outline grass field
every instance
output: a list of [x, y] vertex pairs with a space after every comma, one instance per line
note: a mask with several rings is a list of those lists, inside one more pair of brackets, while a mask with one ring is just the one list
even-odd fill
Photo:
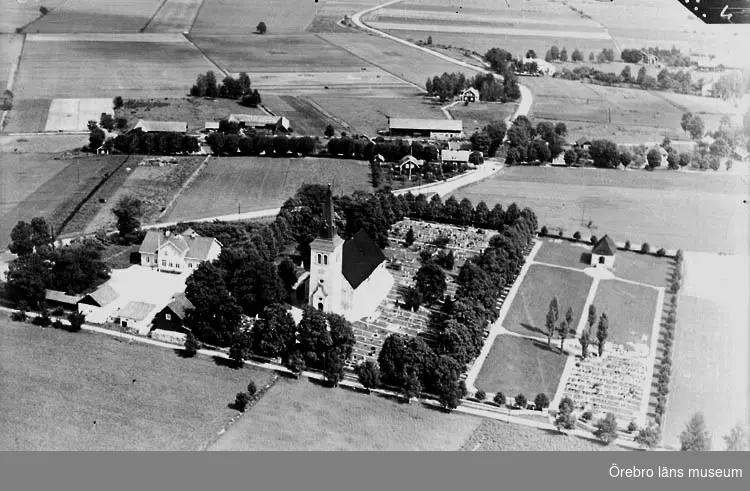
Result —
[[167, 0], [160, 5], [158, 10], [153, 16], [150, 21], [145, 27], [144, 32], [175, 32], [179, 33], [188, 32], [196, 18], [203, 3], [203, 0]]
[[280, 95], [263, 95], [263, 104], [275, 114], [287, 117], [290, 121], [295, 134], [304, 135], [323, 136], [326, 126], [331, 124], [337, 132], [344, 130], [351, 133], [352, 129], [344, 121], [340, 120], [306, 96]]
[[[553, 239], [544, 239], [540, 248], [534, 257], [534, 261], [537, 262], [575, 268], [582, 270], [590, 266], [590, 254], [592, 246], [587, 242], [571, 242], [567, 240]], [[582, 241], [588, 238], [584, 235], [582, 235]]]
[[[3, 15], [0, 19], [0, 32], [5, 33], [14, 33], [17, 27], [21, 27], [33, 21], [41, 16], [39, 9], [40, 5], [35, 2], [25, 2], [21, 3], [16, 0], [0, 0], [0, 8], [2, 8]], [[51, 10], [66, 2], [66, 0], [45, 0], [44, 5]]]
[[320, 451], [407, 451], [457, 450], [480, 423], [479, 418], [458, 414], [449, 414], [417, 404], [403, 404], [371, 394], [367, 395], [343, 389], [326, 388], [305, 380], [289, 380], [281, 378], [253, 409], [228, 430], [209, 450]]
[[237, 392], [245, 390], [251, 378], [259, 387], [270, 380], [272, 373], [250, 369], [233, 370], [205, 358], [183, 359], [171, 350], [126, 342], [100, 334], [72, 333], [9, 322], [4, 316], [0, 321], [0, 369], [4, 397], [0, 398], [0, 449], [5, 450], [198, 450], [208, 443], [236, 412], [228, 407]]
[[9, 79], [12, 67], [19, 58], [23, 44], [23, 39], [21, 35], [7, 34], [0, 34], [0, 90], [5, 90]]
[[41, 134], [36, 135], [12, 136], [7, 135], [0, 136], [0, 154], [7, 153], [34, 154], [58, 154], [63, 152], [81, 148], [88, 143], [88, 135], [53, 134], [49, 135]]
[[545, 342], [531, 340], [514, 336], [500, 334], [495, 340], [475, 382], [476, 387], [491, 393], [502, 392], [508, 397], [514, 397], [519, 394], [524, 394], [531, 402], [537, 394], [544, 393], [552, 400], [556, 391], [567, 359], [567, 355], [559, 353], [556, 346], [549, 348]]
[[624, 449], [617, 445], [604, 445], [591, 440], [586, 440], [573, 436], [564, 435], [557, 432], [551, 432], [493, 420], [484, 420], [460, 449], [464, 451], [580, 451], [584, 452], [593, 451], [619, 451]]
[[[197, 75], [216, 68], [205, 59], [196, 48], [180, 36], [160, 35], [156, 38], [145, 35], [116, 37], [118, 36], [64, 35], [30, 36], [26, 42], [15, 88], [16, 98], [39, 99], [70, 98], [111, 98], [117, 95], [127, 98], [168, 97], [182, 97], [187, 94]], [[137, 59], [133, 59], [133, 53], [139, 53]]]
[[52, 100], [47, 99], [21, 99], [15, 98], [13, 107], [6, 118], [5, 132], [12, 133], [40, 132], [45, 130]]
[[503, 327], [513, 332], [540, 337], [546, 336], [545, 320], [551, 300], [556, 296], [559, 303], [560, 316], [563, 318], [568, 307], [572, 307], [574, 314], [573, 327], [576, 326], [582, 314], [584, 304], [592, 282], [591, 278], [583, 273], [564, 269], [532, 264], [526, 274], [503, 322]]
[[653, 330], [654, 317], [656, 313], [658, 296], [657, 291], [652, 288], [616, 280], [606, 280], [599, 283], [593, 303], [599, 314], [606, 312], [609, 322], [609, 335], [607, 341], [622, 345], [629, 343], [642, 344], [650, 347]]
[[370, 191], [369, 167], [366, 163], [350, 160], [298, 158], [234, 157], [213, 159], [197, 178], [179, 197], [172, 210], [163, 220], [170, 221], [184, 221], [192, 219], [232, 214], [238, 211], [238, 204], [242, 212], [278, 207], [305, 183], [332, 184], [336, 193], [349, 194], [355, 190]]
[[193, 35], [213, 35], [217, 33], [222, 33], [228, 35], [246, 35], [255, 32], [257, 24], [262, 21], [267, 25], [267, 34], [284, 34], [304, 32], [315, 16], [316, 6], [314, 2], [300, 2], [296, 0], [279, 0], [272, 2], [255, 2], [250, 6], [247, 2], [240, 0], [205, 0], [190, 32]]
[[493, 121], [504, 121], [514, 113], [518, 105], [514, 103], [477, 103], [466, 106], [459, 104], [453, 107], [448, 110], [454, 119], [458, 119], [463, 120], [464, 132], [469, 135], [476, 131], [480, 130]]
[[413, 118], [446, 119], [438, 104], [431, 100], [421, 97], [390, 99], [392, 98], [359, 98], [312, 96], [313, 101], [318, 104], [337, 118], [344, 121], [357, 133], [362, 133], [374, 138], [379, 130], [388, 130], [388, 118]]
[[24, 32], [33, 33], [64, 33], [111, 32], [115, 33], [124, 32], [137, 32], [146, 25], [151, 17], [158, 10], [162, 0], [111, 0], [105, 3], [94, 0], [68, 0], [61, 5], [27, 26]]
[[465, 197], [476, 203], [483, 200], [491, 207], [498, 202], [506, 206], [514, 201], [535, 210], [540, 223], [552, 227], [563, 227], [567, 236], [586, 227], [580, 222], [583, 210], [584, 222], [593, 221], [598, 235], [604, 230], [620, 241], [630, 240], [634, 243], [649, 242], [652, 248], [681, 249], [699, 251], [747, 252], [748, 248], [748, 209], [739, 205], [747, 196], [747, 184], [738, 176], [726, 175], [631, 171], [627, 172], [587, 169], [513, 167], [479, 183], [468, 186], [453, 194], [460, 200]]

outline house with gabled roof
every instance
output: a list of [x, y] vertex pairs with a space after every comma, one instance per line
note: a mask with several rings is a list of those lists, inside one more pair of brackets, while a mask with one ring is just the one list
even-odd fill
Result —
[[167, 305], [155, 315], [153, 324], [154, 330], [171, 331], [186, 334], [191, 330], [184, 325], [188, 310], [195, 308], [183, 292], [180, 292], [175, 294]]
[[81, 298], [77, 303], [78, 311], [86, 315], [99, 312], [111, 305], [119, 298], [119, 294], [106, 282], [94, 291], [81, 297]]
[[606, 235], [598, 240], [592, 249], [591, 258], [591, 266], [600, 267], [613, 268], [615, 257], [617, 250], [617, 246], [613, 239]]
[[183, 232], [173, 234], [169, 231], [149, 230], [146, 235], [139, 249], [141, 260], [141, 265], [165, 272], [190, 274], [201, 263], [205, 261], [211, 261], [217, 258], [221, 251], [222, 245], [216, 238], [199, 236], [193, 229], [188, 229]]

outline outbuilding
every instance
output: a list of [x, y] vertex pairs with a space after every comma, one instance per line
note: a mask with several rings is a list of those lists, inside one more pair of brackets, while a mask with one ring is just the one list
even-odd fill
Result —
[[597, 241], [592, 250], [591, 259], [591, 266], [600, 267], [612, 268], [614, 264], [615, 256], [617, 249], [615, 242], [607, 235], [606, 235]]

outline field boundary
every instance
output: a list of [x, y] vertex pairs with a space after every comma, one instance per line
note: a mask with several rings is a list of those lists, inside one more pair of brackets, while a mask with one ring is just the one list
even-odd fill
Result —
[[[21, 27], [16, 29], [16, 32], [26, 34], [26, 30], [33, 24], [45, 16], [45, 15], [40, 15], [40, 16], [29, 22]], [[67, 3], [68, 0], [66, 0], [61, 3], [50, 9], [49, 8], [48, 15]]]
[[156, 220], [158, 221], [166, 215], [171, 209], [176, 201], [181, 195], [192, 183], [207, 165], [209, 160], [211, 156], [209, 154], [193, 173], [189, 177], [172, 198], [159, 215]]
[[[6, 85], [6, 89], [12, 93], [16, 75], [17, 75], [21, 62], [26, 43], [26, 33], [20, 34], [22, 37], [22, 44], [17, 58], [11, 67]], [[10, 110], [4, 110], [0, 116], [0, 134], [4, 133], [5, 122], [9, 113], [12, 109]], [[15, 93], [13, 98], [15, 100]]]
[[182, 33], [181, 36], [202, 55], [207, 62], [212, 65], [225, 77], [229, 76], [229, 72], [225, 71], [196, 44], [192, 40], [188, 34]]
[[156, 8], [146, 23], [140, 28], [138, 32], [141, 33], [145, 32], [146, 30], [159, 12], [169, 0], [162, 0], [158, 7]]

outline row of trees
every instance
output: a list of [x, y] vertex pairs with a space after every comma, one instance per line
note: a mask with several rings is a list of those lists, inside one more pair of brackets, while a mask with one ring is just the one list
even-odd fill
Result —
[[237, 99], [250, 92], [251, 88], [251, 81], [246, 72], [241, 72], [237, 80], [230, 76], [225, 77], [222, 83], [218, 83], [216, 76], [213, 71], [209, 71], [204, 74], [199, 74], [194, 85], [190, 88], [190, 94], [195, 97], [219, 97], [224, 98]]
[[[564, 46], [561, 50], [557, 45], [553, 45], [545, 54], [545, 61], [550, 62], [558, 61], [563, 62], [567, 62], [569, 57], [567, 49]], [[584, 60], [583, 52], [576, 48], [572, 53], [570, 57], [571, 61], [575, 62], [579, 62]], [[593, 60], [593, 51], [590, 56]], [[535, 58], [535, 53], [531, 52], [534, 56]]]
[[215, 132], [207, 135], [206, 142], [210, 147], [213, 154], [227, 156], [257, 156], [261, 154], [268, 156], [286, 156], [290, 154], [302, 156], [307, 156], [315, 153], [318, 149], [319, 141], [315, 138], [309, 136], [295, 137], [289, 137], [285, 135], [270, 135], [262, 133], [251, 133], [246, 136], [230, 133]]
[[150, 133], [143, 132], [140, 128], [124, 134], [120, 134], [105, 142], [105, 147], [110, 146], [109, 150], [113, 149], [124, 154], [169, 155], [188, 155], [199, 151], [200, 147], [196, 137], [175, 132], [171, 133], [167, 132], [163, 133]]

